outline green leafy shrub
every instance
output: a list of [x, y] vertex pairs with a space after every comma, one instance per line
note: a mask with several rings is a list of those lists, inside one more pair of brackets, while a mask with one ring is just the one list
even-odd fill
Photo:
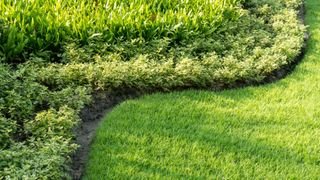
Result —
[[72, 137], [72, 130], [74, 126], [78, 123], [79, 119], [76, 112], [72, 109], [67, 107], [68, 106], [63, 106], [57, 111], [53, 109], [51, 109], [47, 111], [38, 113], [35, 118], [35, 119], [26, 123], [25, 127], [25, 131], [26, 131], [30, 133], [34, 136], [40, 138], [46, 139], [58, 136], [63, 137]]
[[12, 139], [11, 138], [13, 134], [16, 130], [16, 125], [14, 121], [11, 121], [7, 119], [0, 115], [0, 149], [6, 148], [7, 147], [12, 143]]
[[[108, 44], [90, 44], [84, 47], [77, 47], [74, 43], [66, 47], [65, 58], [70, 61], [66, 64], [51, 64], [41, 68], [37, 69], [38, 75], [37, 79], [41, 82], [55, 86], [78, 84], [85, 85], [89, 84], [94, 88], [109, 90], [124, 87], [143, 89], [173, 89], [177, 87], [213, 87], [218, 86], [231, 85], [238, 81], [251, 82], [258, 82], [264, 79], [267, 75], [280, 68], [292, 62], [299, 53], [303, 45], [305, 28], [300, 22], [297, 17], [297, 10], [282, 7], [271, 12], [262, 10], [267, 7], [262, 7], [256, 7], [259, 11], [261, 17], [257, 18], [257, 14], [249, 11], [238, 20], [229, 25], [229, 30], [215, 37], [208, 37], [205, 41], [202, 39], [196, 39], [192, 46], [186, 45], [182, 45], [170, 48], [169, 52], [159, 55], [159, 46], [155, 43], [151, 46], [144, 46], [142, 45], [137, 48], [121, 48], [110, 53], [105, 53], [104, 48], [118, 49]], [[132, 57], [126, 58], [127, 51], [138, 49]], [[101, 53], [93, 51], [97, 47], [102, 50]], [[167, 46], [165, 42], [160, 48]], [[136, 43], [132, 46], [136, 47]]]
[[10, 68], [0, 64], [0, 160], [0, 177], [6, 179], [14, 179], [18, 178], [27, 179], [59, 179], [63, 177], [67, 177], [65, 164], [69, 161], [68, 155], [75, 150], [76, 145], [72, 143], [72, 130], [79, 120], [78, 113], [90, 100], [90, 89], [83, 87], [70, 87], [59, 90], [51, 90], [35, 81], [35, 72], [27, 71], [27, 67], [20, 67], [14, 71]]
[[169, 1], [155, 0], [151, 1], [137, 0], [124, 1], [114, 0], [109, 0], [95, 1], [87, 0], [75, 1], [71, 0], [59, 1], [61, 0], [47, 1], [39, 0], [33, 1], [23, 0], [19, 1], [11, 0], [5, 0], [0, 2], [0, 19], [4, 24], [3, 35], [0, 39], [1, 51], [9, 62], [23, 61], [25, 59], [16, 57], [21, 57], [21, 53], [32, 52], [45, 49], [55, 52], [59, 52], [61, 45], [71, 39], [76, 39], [85, 44], [87, 40], [97, 36], [101, 36], [105, 42], [116, 43], [125, 40], [138, 38], [142, 40], [147, 40], [158, 39], [162, 37], [167, 37], [177, 42], [183, 39], [188, 39], [203, 33], [211, 34], [226, 21], [237, 18], [240, 12], [237, 11], [240, 0], [219, 0], [215, 1], [205, 0], [173, 0]]
[[30, 140], [28, 144], [18, 143], [14, 144], [11, 148], [0, 151], [0, 160], [1, 158], [0, 166], [1, 170], [0, 173], [0, 177], [6, 179], [57, 179], [66, 178], [70, 179], [70, 175], [66, 174], [67, 167], [64, 165], [71, 160], [67, 158], [67, 154], [69, 154], [75, 150], [77, 146], [74, 144], [72, 144], [70, 139], [66, 139], [66, 137], [61, 137], [57, 136], [55, 137], [46, 139], [45, 141], [37, 140]]

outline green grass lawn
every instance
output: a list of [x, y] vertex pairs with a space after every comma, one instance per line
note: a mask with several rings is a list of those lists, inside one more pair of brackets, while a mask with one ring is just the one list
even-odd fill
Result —
[[308, 45], [308, 51], [303, 61], [290, 76], [276, 83], [258, 87], [251, 87], [220, 92], [202, 91], [189, 91], [164, 94], [160, 93], [143, 97], [137, 100], [129, 100], [115, 108], [106, 118], [99, 128], [93, 143], [84, 179], [121, 178], [228, 178], [243, 178], [254, 179], [258, 178], [279, 179], [317, 179], [320, 175], [320, 43], [320, 2], [316, 0], [306, 0], [306, 6], [307, 12], [306, 19], [311, 35]]

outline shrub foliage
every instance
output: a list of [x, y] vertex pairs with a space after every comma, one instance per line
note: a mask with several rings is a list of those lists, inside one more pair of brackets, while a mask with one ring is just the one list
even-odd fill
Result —
[[167, 1], [159, 0], [146, 1], [142, 0], [131, 0], [127, 1], [117, 0], [103, 0], [99, 1], [83, 0], [79, 1], [69, 0], [52, 0], [48, 1], [42, 0], [23, 0], [19, 1], [13, 0], [5, 0], [0, 2], [0, 18], [3, 27], [2, 38], [0, 38], [1, 51], [4, 56], [6, 61], [25, 61], [21, 56], [26, 52], [32, 52], [36, 50], [50, 50], [59, 52], [60, 46], [71, 39], [76, 39], [80, 41], [80, 44], [85, 44], [90, 39], [99, 35], [104, 42], [113, 43], [126, 40], [135, 39], [142, 39], [146, 41], [163, 37], [167, 37], [176, 41], [193, 38], [199, 34], [210, 34], [227, 21], [235, 18], [240, 14], [235, 8], [240, 0], [171, 0]]

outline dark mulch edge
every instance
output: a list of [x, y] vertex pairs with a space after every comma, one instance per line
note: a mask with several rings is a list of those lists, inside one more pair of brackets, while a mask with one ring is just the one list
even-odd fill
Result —
[[114, 91], [110, 92], [98, 91], [93, 94], [93, 103], [90, 105], [85, 107], [80, 113], [80, 117], [82, 120], [81, 124], [75, 129], [76, 138], [75, 142], [80, 146], [72, 156], [71, 173], [73, 179], [79, 179], [82, 177], [87, 160], [88, 159], [89, 149], [94, 136], [96, 130], [105, 115], [109, 113], [112, 109], [114, 107], [124, 101], [130, 99], [138, 97], [143, 94], [137, 91], [131, 90], [126, 91]]
[[[165, 92], [162, 90], [156, 90], [144, 91], [136, 89], [129, 89], [121, 88], [123, 89], [114, 90], [110, 92], [100, 91], [93, 93], [93, 103], [87, 106], [81, 111], [80, 116], [82, 120], [81, 124], [75, 129], [75, 134], [76, 136], [75, 143], [81, 146], [76, 151], [72, 156], [72, 160], [70, 174], [73, 179], [81, 179], [84, 172], [85, 166], [88, 159], [89, 150], [97, 128], [105, 116], [117, 105], [126, 100], [131, 99], [137, 98], [143, 95], [151, 94], [157, 92]], [[209, 90], [220, 91], [229, 89], [233, 89], [242, 88], [250, 86], [259, 86], [276, 82], [286, 77], [292, 73], [297, 65], [301, 62], [305, 55], [307, 50], [307, 41], [309, 36], [306, 32], [304, 39], [304, 44], [299, 55], [289, 64], [284, 66], [279, 69], [274, 71], [267, 76], [262, 82], [250, 81], [238, 81], [232, 85], [221, 85], [223, 86], [209, 88]], [[299, 18], [304, 23], [305, 9], [303, 4], [300, 9]], [[200, 90], [196, 87], [182, 87], [180, 88], [176, 88], [171, 91], [179, 91], [195, 89]], [[202, 89], [207, 91], [208, 89]]]

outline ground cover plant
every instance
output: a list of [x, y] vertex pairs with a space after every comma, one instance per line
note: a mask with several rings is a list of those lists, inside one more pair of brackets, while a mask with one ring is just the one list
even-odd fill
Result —
[[130, 100], [118, 106], [108, 115], [98, 130], [92, 148], [84, 179], [99, 179], [106, 177], [144, 179], [142, 178], [159, 179], [165, 178], [174, 179], [273, 179], [318, 179], [320, 172], [320, 142], [318, 138], [320, 134], [320, 105], [319, 101], [320, 81], [319, 71], [320, 45], [320, 16], [318, 12], [320, 8], [320, 3], [316, 0], [306, 0], [306, 6], [307, 12], [306, 21], [309, 26], [311, 36], [308, 45], [308, 51], [302, 62], [290, 76], [276, 83], [262, 86], [216, 92], [208, 91], [188, 91], [145, 96], [137, 100]]
[[71, 154], [77, 147], [73, 140], [73, 130], [80, 121], [79, 112], [86, 105], [91, 103], [91, 96], [97, 90], [111, 91], [117, 89], [135, 88], [143, 92], [149, 90], [166, 90], [191, 87], [218, 88], [240, 83], [260, 82], [272, 72], [292, 62], [301, 50], [305, 28], [299, 20], [298, 13], [302, 0], [260, 0], [198, 0], [172, 1], [157, 0], [147, 1], [137, 0], [123, 1], [113, 0], [93, 1], [83, 0], [79, 1], [41, 0], [5, 0], [0, 2], [0, 165], [0, 179], [20, 178], [24, 179], [49, 178], [70, 178], [67, 172]]

